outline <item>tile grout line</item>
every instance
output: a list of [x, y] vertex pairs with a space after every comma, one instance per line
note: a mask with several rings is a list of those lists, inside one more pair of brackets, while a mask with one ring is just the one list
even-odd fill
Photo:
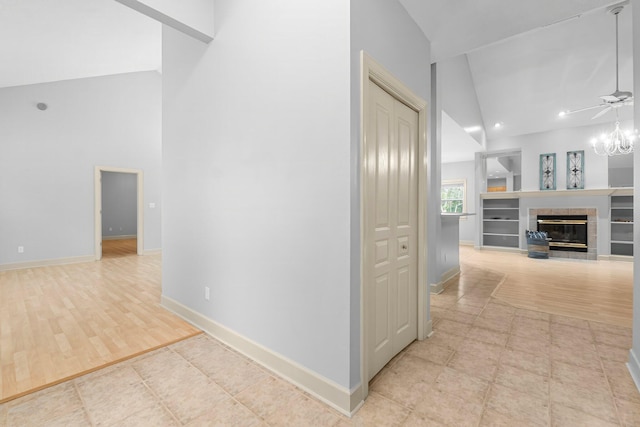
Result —
[[593, 339], [593, 345], [602, 371], [605, 378], [606, 383], [616, 415], [618, 423], [621, 427], [625, 425], [622, 420], [616, 399], [615, 393], [613, 391], [607, 370], [605, 368], [604, 363], [599, 351], [597, 349], [597, 338], [593, 329], [590, 320], [588, 323], [589, 331]]

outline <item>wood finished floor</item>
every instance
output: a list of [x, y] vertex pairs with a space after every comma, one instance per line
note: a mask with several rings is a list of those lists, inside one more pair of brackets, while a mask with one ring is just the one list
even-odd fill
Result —
[[[470, 269], [478, 267], [500, 273], [503, 277], [502, 282], [494, 292], [493, 297], [517, 307], [627, 327], [632, 327], [633, 305], [633, 263], [622, 261], [593, 261], [571, 260], [557, 258], [541, 259], [532, 259], [523, 254], [474, 249], [468, 246], [460, 246], [461, 270]], [[464, 279], [464, 276], [452, 279], [452, 283]]]
[[102, 261], [0, 272], [0, 403], [28, 393], [198, 334], [198, 330], [160, 306], [161, 284], [161, 255], [141, 256], [131, 255], [131, 247], [135, 255], [135, 240], [129, 241], [104, 241]]

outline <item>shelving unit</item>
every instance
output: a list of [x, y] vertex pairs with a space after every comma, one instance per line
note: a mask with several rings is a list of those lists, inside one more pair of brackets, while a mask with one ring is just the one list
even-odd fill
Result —
[[619, 196], [611, 196], [610, 201], [610, 246], [611, 255], [633, 256], [633, 195], [621, 195]]
[[483, 200], [482, 241], [482, 246], [490, 246], [512, 248], [519, 248], [520, 237], [519, 232], [519, 199], [515, 198], [492, 198]]

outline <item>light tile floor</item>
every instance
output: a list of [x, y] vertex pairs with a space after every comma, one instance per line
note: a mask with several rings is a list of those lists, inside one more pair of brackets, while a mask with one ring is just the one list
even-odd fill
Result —
[[206, 335], [201, 335], [10, 402], [0, 405], [0, 426], [215, 426], [394, 426], [640, 426], [640, 394], [632, 381], [625, 365], [631, 342], [631, 329], [516, 308], [498, 302], [490, 296], [500, 278], [496, 273], [473, 267], [464, 270], [459, 279], [441, 294], [431, 297], [435, 333], [429, 340], [414, 343], [398, 355], [372, 380], [369, 397], [360, 411], [350, 420]]

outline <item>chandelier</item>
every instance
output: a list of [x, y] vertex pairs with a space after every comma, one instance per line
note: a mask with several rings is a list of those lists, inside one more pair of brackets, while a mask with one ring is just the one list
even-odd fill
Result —
[[609, 156], [629, 154], [633, 152], [635, 143], [639, 138], [637, 129], [634, 131], [628, 130], [624, 131], [620, 129], [620, 123], [617, 116], [614, 129], [610, 134], [603, 133], [598, 137], [591, 140], [592, 146], [596, 154], [603, 156]]

